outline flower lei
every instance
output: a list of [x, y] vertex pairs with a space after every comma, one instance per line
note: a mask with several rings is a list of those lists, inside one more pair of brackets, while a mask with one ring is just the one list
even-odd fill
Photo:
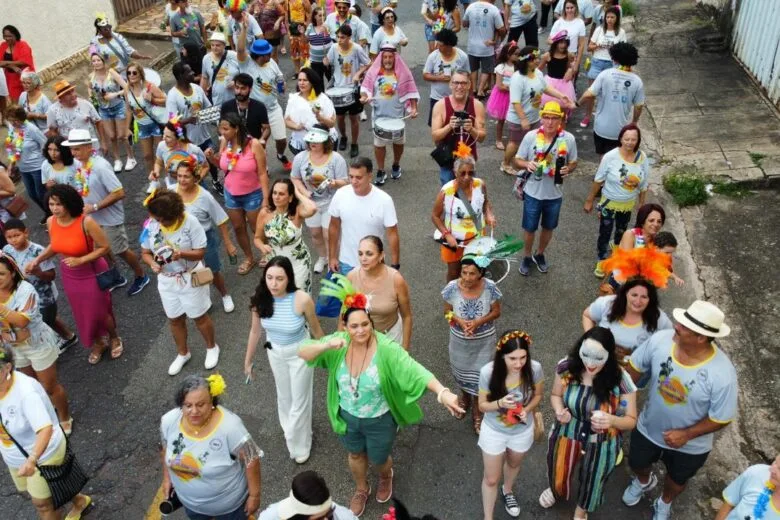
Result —
[[89, 195], [89, 189], [88, 181], [92, 171], [93, 162], [91, 157], [85, 165], [80, 166], [77, 170], [74, 176], [74, 180], [76, 189], [83, 198]]
[[15, 129], [9, 125], [9, 132], [5, 140], [5, 144], [8, 160], [11, 167], [15, 163], [20, 160], [24, 137], [24, 131], [21, 129]]
[[[535, 161], [537, 165], [537, 172], [542, 175], [546, 172], [547, 175], [551, 177], [554, 176], [554, 167], [548, 163], [545, 154], [545, 138], [543, 129], [540, 128], [537, 132], [536, 138], [535, 155]], [[560, 128], [556, 137], [558, 144], [556, 155], [558, 157], [567, 157], [568, 152], [563, 128]]]
[[766, 512], [773, 493], [775, 489], [774, 485], [771, 481], [767, 481], [764, 486], [764, 488], [755, 505], [753, 511], [753, 517], [755, 520], [759, 520], [763, 519]]
[[435, 21], [432, 28], [433, 32], [436, 33], [440, 32], [445, 26], [446, 21], [446, 17], [444, 13], [444, 8], [440, 7], [436, 12], [433, 17]]
[[632, 67], [630, 66], [626, 66], [621, 65], [617, 66], [617, 69], [622, 71], [631, 72]]
[[232, 152], [232, 144], [229, 143], [225, 152], [226, 156], [228, 162], [227, 171], [228, 172], [232, 171], [239, 159], [242, 152], [242, 150], [239, 146], [236, 152]]

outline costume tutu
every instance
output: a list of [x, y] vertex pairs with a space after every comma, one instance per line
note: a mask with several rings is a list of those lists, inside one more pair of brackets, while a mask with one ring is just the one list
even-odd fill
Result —
[[505, 120], [509, 105], [509, 92], [500, 90], [498, 86], [494, 86], [490, 94], [486, 107], [487, 113], [493, 118], [500, 120]]
[[[566, 96], [571, 100], [575, 100], [576, 96], [573, 82], [562, 79], [554, 78], [548, 75], [545, 79], [549, 85], [556, 89]], [[541, 100], [541, 106], [542, 106], [549, 101], [554, 101], [559, 103], [561, 101], [546, 94], [543, 94]], [[565, 109], [567, 119], [571, 114], [571, 110]]]

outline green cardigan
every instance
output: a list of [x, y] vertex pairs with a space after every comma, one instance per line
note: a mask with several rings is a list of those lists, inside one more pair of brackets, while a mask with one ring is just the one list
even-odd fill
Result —
[[[416, 361], [398, 344], [383, 334], [375, 331], [377, 342], [376, 361], [382, 393], [397, 424], [402, 427], [420, 422], [423, 416], [421, 408], [417, 403], [427, 389], [427, 384], [434, 378], [433, 374]], [[311, 366], [328, 369], [327, 401], [328, 415], [334, 431], [340, 435], [346, 434], [346, 424], [339, 414], [339, 395], [336, 374], [346, 355], [347, 346], [334, 350], [327, 350], [313, 360], [307, 363]], [[305, 344], [326, 342], [333, 338], [342, 338], [349, 344], [349, 334], [343, 331], [331, 334], [317, 340], [310, 341]]]

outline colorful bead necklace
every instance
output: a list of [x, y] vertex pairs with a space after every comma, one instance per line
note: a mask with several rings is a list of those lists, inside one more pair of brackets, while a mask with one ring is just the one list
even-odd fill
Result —
[[76, 189], [83, 198], [89, 195], [89, 186], [88, 182], [92, 171], [93, 160], [90, 158], [85, 165], [80, 166], [77, 170], [74, 176], [74, 181], [76, 185]]
[[9, 125], [9, 132], [5, 140], [5, 146], [9, 163], [12, 167], [19, 159], [20, 161], [24, 138], [24, 129], [17, 129]]
[[[542, 128], [537, 130], [535, 152], [535, 161], [537, 165], [537, 171], [552, 177], [554, 174], [554, 163], [549, 165], [545, 153], [546, 149], [544, 132]], [[568, 153], [564, 132], [563, 128], [560, 128], [556, 138], [558, 142], [556, 157], [567, 157]]]
[[764, 486], [764, 488], [755, 505], [753, 511], [753, 516], [754, 520], [762, 520], [767, 510], [773, 494], [775, 487], [771, 481], [767, 481]]

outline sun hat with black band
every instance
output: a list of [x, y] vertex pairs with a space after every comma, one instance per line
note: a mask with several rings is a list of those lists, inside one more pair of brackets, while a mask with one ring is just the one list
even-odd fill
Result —
[[700, 300], [696, 300], [687, 309], [677, 308], [673, 309], [673, 316], [678, 323], [691, 330], [701, 335], [713, 338], [721, 338], [729, 335], [731, 331], [730, 327], [724, 323], [725, 315], [719, 308], [712, 303]]
[[66, 80], [60, 80], [54, 84], [55, 94], [58, 98], [67, 93], [75, 89], [75, 86]]
[[324, 503], [317, 505], [312, 505], [306, 504], [298, 500], [291, 491], [289, 496], [279, 503], [278, 512], [279, 516], [282, 520], [286, 520], [298, 515], [310, 516], [315, 515], [320, 515], [331, 510], [333, 504], [330, 496]]
[[71, 129], [68, 134], [68, 139], [62, 142], [62, 145], [68, 147], [75, 147], [85, 145], [90, 145], [98, 141], [98, 139], [92, 137], [88, 129]]

